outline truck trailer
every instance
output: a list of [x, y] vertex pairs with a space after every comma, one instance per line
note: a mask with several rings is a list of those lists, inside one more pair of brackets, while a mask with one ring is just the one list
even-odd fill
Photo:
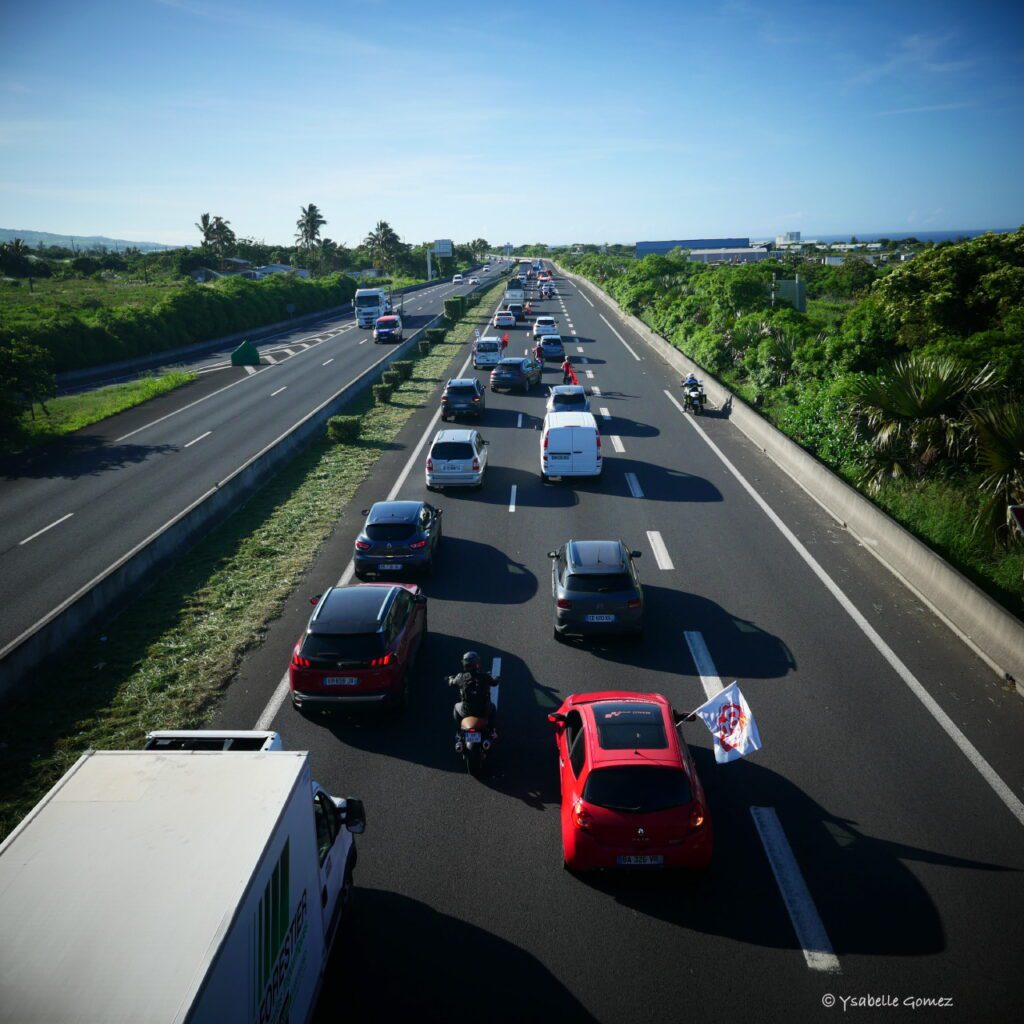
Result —
[[155, 734], [161, 738], [146, 751], [87, 751], [0, 846], [0, 1021], [24, 1024], [38, 1022], [303, 1024], [312, 1015], [327, 960], [350, 893], [356, 857], [354, 834], [364, 830], [362, 803], [331, 797], [311, 777], [308, 753], [285, 751], [271, 739], [254, 740], [255, 750], [222, 734], [211, 743], [182, 741], [179, 734]]

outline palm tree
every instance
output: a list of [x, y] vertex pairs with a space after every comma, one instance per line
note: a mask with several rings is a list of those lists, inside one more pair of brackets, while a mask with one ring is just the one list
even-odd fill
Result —
[[1024, 402], [1010, 400], [976, 409], [971, 415], [971, 422], [977, 435], [979, 462], [985, 474], [980, 485], [981, 490], [990, 496], [977, 515], [974, 526], [976, 532], [983, 531], [994, 541], [1008, 543], [1013, 535], [1007, 512], [1009, 505], [1024, 504]]
[[995, 373], [987, 367], [977, 372], [954, 358], [929, 356], [915, 353], [877, 374], [862, 376], [852, 387], [856, 408], [872, 435], [872, 458], [862, 475], [862, 482], [875, 493], [886, 478], [921, 475], [940, 458], [961, 458], [973, 439], [968, 413], [997, 384]]
[[385, 221], [378, 221], [375, 227], [364, 240], [363, 244], [369, 251], [374, 266], [380, 268], [389, 266], [393, 262], [393, 258], [401, 248], [401, 240], [392, 227]]
[[202, 245], [210, 245], [213, 241], [214, 236], [213, 233], [214, 224], [209, 213], [203, 213], [199, 221], [194, 225], [200, 232], [202, 236]]
[[235, 234], [230, 227], [230, 221], [224, 220], [219, 216], [215, 216], [210, 227], [210, 245], [222, 261], [235, 242]]
[[300, 207], [300, 217], [296, 223], [297, 232], [294, 240], [302, 247], [308, 250], [316, 244], [320, 236], [320, 230], [327, 222], [316, 205], [312, 203], [305, 207]]

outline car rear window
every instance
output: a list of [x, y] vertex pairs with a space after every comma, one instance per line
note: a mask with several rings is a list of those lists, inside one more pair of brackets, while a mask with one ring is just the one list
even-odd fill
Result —
[[643, 765], [595, 769], [589, 774], [582, 798], [590, 804], [612, 810], [637, 813], [660, 811], [688, 804], [694, 799], [687, 775], [681, 770]]
[[469, 397], [476, 396], [477, 392], [475, 388], [471, 385], [449, 385], [446, 390], [448, 396]]
[[580, 393], [557, 393], [554, 397], [555, 404], [569, 406], [585, 405], [586, 401], [586, 396]]
[[416, 529], [414, 524], [406, 523], [380, 523], [367, 525], [365, 532], [370, 539], [376, 541], [389, 541], [404, 540], [414, 535]]
[[432, 458], [441, 461], [473, 459], [474, 454], [472, 444], [465, 442], [440, 442], [433, 445], [431, 452]]
[[610, 593], [634, 590], [632, 577], [628, 573], [578, 574], [572, 573], [567, 576], [565, 585], [567, 590], [583, 593]]
[[314, 662], [328, 662], [333, 665], [340, 662], [359, 664], [367, 662], [385, 652], [386, 648], [382, 632], [353, 634], [307, 634], [303, 640], [300, 655]]
[[541, 341], [543, 347], [561, 347], [562, 343], [562, 339], [548, 336], [544, 336]]
[[477, 352], [495, 352], [499, 350], [499, 344], [496, 342], [481, 342], [477, 344]]
[[598, 731], [599, 745], [605, 749], [666, 749], [668, 744], [665, 732], [662, 710], [656, 705], [633, 702], [595, 704], [593, 712]]

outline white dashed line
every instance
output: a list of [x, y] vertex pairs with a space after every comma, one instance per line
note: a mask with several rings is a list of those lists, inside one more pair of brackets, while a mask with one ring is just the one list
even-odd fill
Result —
[[600, 314], [600, 318], [604, 321], [609, 328], [628, 350], [635, 360], [641, 361], [641, 358], [604, 316], [603, 314]]
[[514, 512], [516, 509], [517, 485], [512, 485], [509, 506], [508, 508], [509, 512]]
[[277, 359], [273, 356], [268, 353], [262, 356], [269, 364], [273, 365], [277, 365]]
[[521, 427], [522, 426], [523, 418], [523, 414], [519, 412], [517, 422], [517, 427]]
[[64, 516], [19, 542], [19, 546], [26, 544], [33, 540], [54, 527], [62, 523], [73, 516], [75, 513], [69, 513]]
[[290, 357], [295, 355], [296, 354], [294, 350], [290, 348], [286, 348], [282, 350], [285, 353]]
[[720, 692], [724, 687], [701, 633], [696, 631], [685, 631], [684, 635], [707, 698], [710, 699]]
[[591, 392], [593, 396], [601, 396], [602, 393], [600, 387], [595, 385], [591, 387]]
[[210, 435], [213, 431], [207, 431], [200, 435], [184, 445], [183, 448], [188, 448]]
[[634, 498], [643, 498], [644, 496], [635, 473], [627, 472], [625, 476], [627, 484], [631, 493]]
[[578, 353], [582, 353], [585, 351], [584, 350], [583, 346], [578, 345], [577, 347], [577, 351]]
[[609, 409], [605, 407], [601, 407], [599, 411], [602, 418], [607, 419], [611, 419], [611, 414]]
[[577, 287], [577, 293], [586, 301], [594, 308], [594, 304], [581, 289]]
[[594, 379], [594, 372], [591, 370], [587, 369], [586, 371], [585, 369], [585, 374], [588, 379]]
[[663, 570], [671, 570], [675, 568], [673, 564], [661, 535], [659, 531], [647, 531], [646, 535], [650, 544], [659, 568]]
[[276, 390], [271, 393], [270, 397], [273, 397], [281, 393], [287, 389], [287, 385]]
[[328, 365], [334, 361], [334, 357], [330, 358], [321, 365], [326, 366]]
[[619, 436], [613, 435], [609, 435], [614, 450], [618, 453], [624, 453], [624, 446]]
[[258, 372], [256, 368], [250, 365], [245, 365], [244, 368], [248, 376], [249, 375], [253, 375]]
[[357, 344], [361, 345], [365, 344], [369, 339], [368, 338], [364, 338]]

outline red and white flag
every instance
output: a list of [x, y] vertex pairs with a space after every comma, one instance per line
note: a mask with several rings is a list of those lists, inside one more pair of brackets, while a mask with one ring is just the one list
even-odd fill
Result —
[[713, 736], [716, 762], [727, 763], [760, 749], [762, 744], [754, 717], [735, 680], [731, 685], [721, 691], [692, 713], [702, 720]]

